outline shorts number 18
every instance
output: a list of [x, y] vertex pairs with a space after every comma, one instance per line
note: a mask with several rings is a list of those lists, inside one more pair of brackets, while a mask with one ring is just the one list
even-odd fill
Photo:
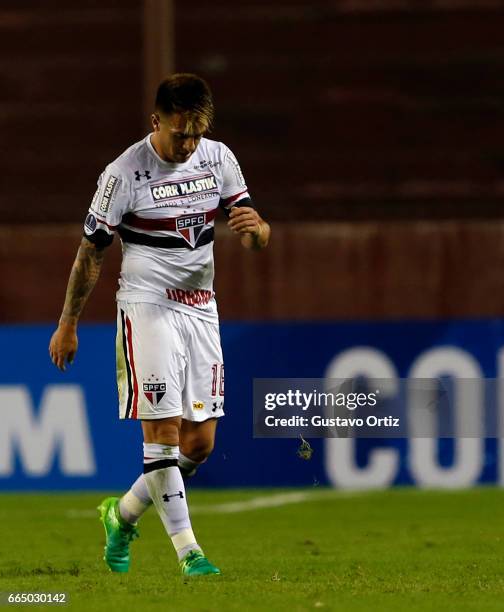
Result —
[[217, 385], [218, 387], [218, 393], [220, 396], [224, 396], [224, 364], [212, 364], [212, 396], [216, 397], [217, 393]]

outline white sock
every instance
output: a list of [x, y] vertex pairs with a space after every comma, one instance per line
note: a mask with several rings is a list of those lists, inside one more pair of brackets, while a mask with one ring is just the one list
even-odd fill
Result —
[[190, 550], [201, 550], [197, 543], [191, 527], [184, 484], [178, 465], [179, 447], [152, 443], [144, 443], [144, 471], [145, 481], [152, 500], [167, 532], [171, 539], [180, 561]]
[[152, 502], [145, 480], [144, 474], [141, 474], [133, 484], [130, 489], [119, 501], [119, 511], [122, 518], [127, 522], [132, 524], [136, 523], [143, 514], [150, 506]]
[[197, 468], [207, 460], [201, 461], [203, 462], [198, 462], [194, 461], [181, 453], [179, 453], [178, 462], [179, 467], [183, 477], [188, 478], [192, 477], [196, 472]]

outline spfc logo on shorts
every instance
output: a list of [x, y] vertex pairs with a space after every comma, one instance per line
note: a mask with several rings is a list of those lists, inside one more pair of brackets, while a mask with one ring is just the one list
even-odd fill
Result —
[[201, 213], [199, 214], [193, 214], [181, 216], [176, 219], [176, 232], [180, 235], [194, 248], [200, 235], [205, 225], [206, 219], [205, 213]]
[[157, 406], [165, 394], [166, 392], [166, 383], [154, 383], [150, 382], [146, 383], [144, 381], [143, 386], [143, 390], [146, 397], [152, 406]]

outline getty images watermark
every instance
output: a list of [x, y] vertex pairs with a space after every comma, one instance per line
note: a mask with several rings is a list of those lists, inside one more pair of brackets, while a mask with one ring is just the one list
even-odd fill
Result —
[[303, 437], [359, 437], [363, 438], [438, 437], [504, 437], [504, 381], [500, 379], [461, 379], [447, 378], [425, 379], [375, 379], [354, 378], [350, 379], [254, 379], [254, 436], [274, 438]]

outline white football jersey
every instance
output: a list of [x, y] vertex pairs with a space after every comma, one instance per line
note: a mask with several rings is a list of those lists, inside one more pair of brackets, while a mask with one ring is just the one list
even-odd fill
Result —
[[150, 135], [133, 145], [108, 166], [98, 180], [98, 186], [85, 221], [84, 234], [91, 241], [99, 245], [109, 244], [116, 230], [121, 238], [123, 255], [117, 300], [133, 303], [144, 302], [166, 306], [213, 322], [217, 322], [217, 310], [213, 288], [214, 269], [213, 252], [214, 220], [220, 205], [225, 211], [240, 203], [250, 205], [248, 192], [239, 164], [230, 149], [222, 143], [203, 138], [189, 160], [183, 163], [170, 163], [161, 159], [151, 144]]

